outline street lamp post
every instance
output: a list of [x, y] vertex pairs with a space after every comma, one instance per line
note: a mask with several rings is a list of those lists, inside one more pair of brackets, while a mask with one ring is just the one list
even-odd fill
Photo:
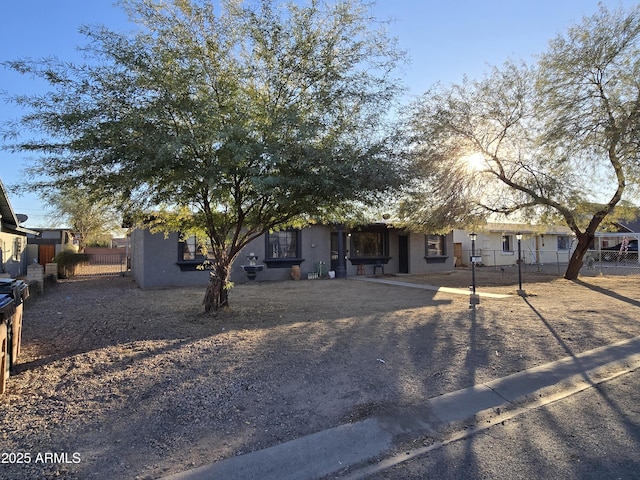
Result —
[[472, 279], [472, 285], [471, 287], [472, 291], [470, 297], [470, 308], [471, 308], [480, 303], [479, 296], [476, 292], [475, 267], [477, 259], [475, 253], [475, 242], [477, 238], [476, 233], [470, 233], [469, 237], [471, 241], [471, 257]]
[[516, 293], [520, 296], [526, 296], [526, 292], [522, 288], [522, 276], [521, 267], [522, 263], [521, 254], [521, 245], [522, 235], [519, 231], [516, 235], [518, 246], [518, 283], [519, 287]]

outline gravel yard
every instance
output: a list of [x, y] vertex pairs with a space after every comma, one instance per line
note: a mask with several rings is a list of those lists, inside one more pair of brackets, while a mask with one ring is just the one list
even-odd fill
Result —
[[[23, 349], [16, 372], [9, 378], [7, 394], [0, 398], [0, 451], [6, 460], [30, 459], [28, 463], [0, 462], [0, 478], [153, 479], [279, 443], [393, 408], [412, 408], [429, 398], [640, 334], [640, 276], [592, 276], [573, 283], [544, 273], [526, 272], [526, 298], [516, 297], [517, 279], [513, 271], [478, 270], [478, 291], [510, 293], [505, 299], [483, 299], [478, 309], [468, 309], [469, 296], [350, 280], [311, 280], [239, 284], [230, 292], [231, 309], [210, 317], [202, 312], [203, 288], [182, 288], [141, 291], [128, 276], [60, 281], [46, 288], [44, 295], [28, 298], [24, 315]], [[394, 280], [466, 288], [470, 280], [468, 269], [430, 276], [397, 276]]]

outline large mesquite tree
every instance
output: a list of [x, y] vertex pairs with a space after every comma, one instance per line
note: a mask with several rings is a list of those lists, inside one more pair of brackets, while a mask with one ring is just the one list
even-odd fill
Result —
[[120, 204], [127, 212], [166, 209], [189, 213], [184, 228], [198, 226], [209, 238], [215, 259], [213, 267], [221, 281], [220, 305], [228, 304], [228, 280], [232, 265], [243, 245], [270, 230], [285, 227], [303, 217], [327, 217], [351, 204], [367, 205], [398, 182], [398, 165], [391, 154], [392, 138], [385, 122], [399, 90], [392, 72], [403, 56], [359, 0], [309, 1], [302, 6], [292, 2], [282, 6], [271, 0], [254, 1], [132, 0], [123, 2], [132, 20], [141, 27], [135, 35], [115, 33], [105, 28], [83, 28], [88, 40], [84, 49], [87, 61], [79, 66], [52, 59], [5, 62], [5, 66], [47, 80], [52, 91], [39, 97], [14, 97], [14, 101], [28, 109], [20, 125], [43, 134], [43, 138], [16, 143], [12, 148], [41, 153], [31, 171], [33, 188], [63, 188], [70, 183]]
[[510, 62], [478, 81], [465, 80], [462, 84], [436, 88], [423, 95], [411, 108], [408, 127], [411, 139], [410, 153], [414, 155], [420, 171], [413, 193], [401, 207], [406, 222], [415, 225], [426, 225], [434, 229], [475, 223], [488, 214], [516, 215], [530, 221], [564, 221], [576, 235], [577, 244], [566, 271], [565, 279], [577, 278], [585, 254], [592, 243], [597, 229], [607, 217], [611, 217], [621, 202], [637, 200], [640, 172], [640, 6], [626, 11], [609, 11], [603, 6], [599, 12], [550, 42], [548, 50], [533, 67]]

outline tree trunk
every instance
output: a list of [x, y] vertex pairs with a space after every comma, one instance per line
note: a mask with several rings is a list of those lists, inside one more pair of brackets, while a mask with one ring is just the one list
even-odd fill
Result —
[[205, 294], [203, 302], [206, 314], [212, 309], [218, 310], [219, 305], [220, 285], [221, 283], [218, 277], [214, 274], [210, 272], [209, 280]]
[[586, 233], [582, 233], [578, 235], [578, 243], [570, 259], [564, 278], [568, 280], [576, 280], [583, 265], [583, 259], [595, 237], [592, 235]]
[[212, 309], [215, 311], [229, 306], [228, 292], [231, 285], [229, 281], [231, 269], [231, 265], [227, 264], [218, 263], [210, 273], [210, 276], [203, 302], [206, 314]]
[[228, 287], [227, 289], [224, 282], [220, 282], [219, 304], [219, 308], [224, 308], [229, 306], [229, 300], [228, 296], [229, 290]]
[[219, 308], [224, 308], [229, 306], [229, 290], [231, 269], [231, 265], [226, 263], [218, 263], [216, 269], [216, 273], [219, 279], [221, 280], [219, 284]]

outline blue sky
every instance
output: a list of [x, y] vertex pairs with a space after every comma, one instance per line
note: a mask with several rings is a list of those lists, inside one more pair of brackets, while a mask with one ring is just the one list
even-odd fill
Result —
[[[418, 95], [437, 82], [447, 84], [461, 81], [465, 74], [472, 78], [480, 78], [490, 65], [499, 65], [509, 58], [528, 60], [546, 49], [548, 41], [580, 21], [583, 16], [595, 13], [599, 7], [597, 0], [379, 0], [374, 10], [378, 18], [391, 18], [390, 33], [398, 38], [400, 47], [408, 52], [411, 63], [402, 70], [402, 75], [411, 95]], [[76, 48], [85, 42], [77, 29], [82, 25], [103, 24], [115, 31], [127, 31], [133, 28], [120, 8], [110, 0], [22, 0], [4, 2], [0, 19], [0, 61], [55, 56], [63, 60], [78, 60], [79, 56]], [[0, 67], [0, 122], [17, 119], [22, 112], [5, 102], [7, 95], [43, 92], [46, 86]], [[15, 211], [30, 216], [25, 225], [32, 227], [52, 226], [45, 207], [36, 195], [11, 195], [10, 199]], [[1, 177], [5, 186], [20, 183], [28, 156], [0, 151]], [[630, 0], [603, 0], [603, 4], [611, 8], [632, 6], [638, 2]]]

